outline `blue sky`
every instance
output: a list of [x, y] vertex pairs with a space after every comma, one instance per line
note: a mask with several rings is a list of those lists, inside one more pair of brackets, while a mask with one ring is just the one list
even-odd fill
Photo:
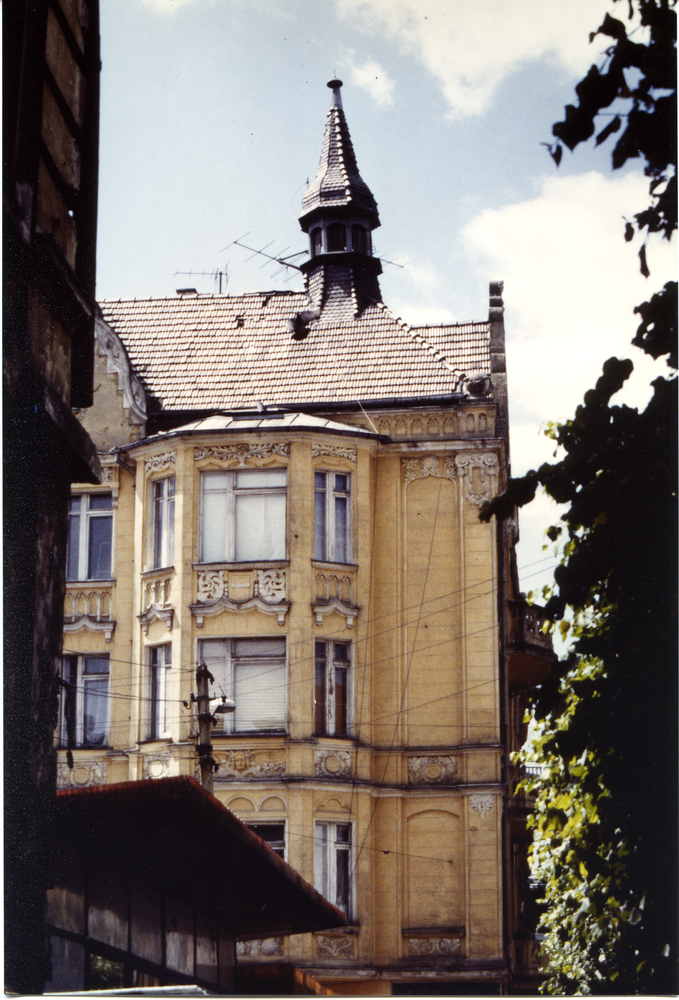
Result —
[[[307, 242], [297, 223], [306, 179], [315, 176], [330, 93], [325, 84], [335, 73], [344, 81], [343, 102], [362, 175], [377, 198], [382, 226], [373, 236], [378, 254], [407, 266], [385, 266], [381, 282], [385, 304], [413, 325], [487, 317], [489, 280], [504, 279], [513, 471], [518, 474], [550, 457], [552, 447], [539, 433], [545, 421], [569, 417], [609, 355], [641, 357], [629, 344], [637, 325], [632, 309], [674, 273], [674, 247], [650, 245], [651, 280], [638, 275], [637, 246], [623, 243], [623, 218], [645, 207], [647, 185], [637, 165], [612, 174], [607, 147], [566, 152], [558, 171], [543, 145], [590, 63], [603, 61], [604, 39], [587, 40], [607, 10], [624, 19], [627, 5], [606, 0], [261, 0], [102, 0], [102, 79], [98, 272], [98, 298], [158, 297], [190, 285], [205, 293], [216, 290], [213, 278], [176, 272], [228, 271], [227, 293], [302, 286], [296, 271], [274, 277], [277, 268], [229, 244], [246, 233], [245, 243], [275, 253], [303, 250]], [[544, 500], [522, 513], [519, 564], [527, 591], [549, 578], [535, 575], [534, 561], [542, 558], [542, 532], [555, 516]], [[625, 400], [643, 406], [653, 366], [642, 363]]]

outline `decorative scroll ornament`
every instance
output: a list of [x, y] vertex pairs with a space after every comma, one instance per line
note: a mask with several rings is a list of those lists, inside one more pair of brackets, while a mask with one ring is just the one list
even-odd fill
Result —
[[254, 753], [249, 750], [238, 749], [216, 756], [219, 767], [217, 774], [217, 779], [232, 781], [247, 778], [260, 778], [281, 777], [285, 772], [286, 768], [284, 751], [266, 751]]
[[496, 455], [492, 453], [463, 453], [456, 456], [455, 461], [459, 474], [464, 484], [464, 495], [479, 508], [494, 495], [498, 473], [498, 460]]
[[273, 603], [277, 603], [285, 599], [285, 572], [278, 570], [259, 570], [257, 582], [255, 588], [255, 593], [259, 592], [260, 596], [266, 600]]
[[171, 451], [146, 459], [145, 464], [145, 471], [148, 473], [152, 471], [158, 471], [168, 467], [176, 465], [176, 451]]
[[429, 938], [419, 937], [410, 937], [407, 940], [409, 954], [413, 956], [446, 957], [461, 954], [461, 939], [458, 937], [433, 937]]
[[140, 380], [133, 371], [125, 348], [117, 334], [101, 317], [95, 315], [95, 336], [99, 357], [106, 357], [106, 369], [109, 374], [117, 374], [118, 389], [123, 395], [123, 406], [131, 411], [130, 416], [130, 422], [135, 424], [144, 423], [146, 419], [146, 393]]
[[285, 616], [290, 607], [289, 602], [284, 601], [286, 583], [285, 570], [260, 570], [253, 586], [253, 596], [242, 600], [230, 599], [229, 594], [228, 570], [199, 570], [197, 577], [197, 601], [190, 608], [198, 626], [202, 627], [204, 617], [219, 614], [224, 610], [239, 612], [257, 609], [266, 614], [276, 615], [279, 625], [284, 624]]
[[452, 457], [447, 457], [442, 460], [435, 456], [429, 455], [422, 458], [408, 459], [403, 459], [402, 463], [406, 485], [412, 481], [430, 476], [438, 478], [444, 478], [454, 481], [456, 477], [456, 468]]
[[439, 755], [435, 756], [408, 757], [408, 783], [417, 785], [454, 783], [458, 768], [457, 758], [450, 755]]
[[61, 788], [74, 787], [85, 787], [106, 784], [107, 762], [102, 760], [78, 760], [72, 769], [65, 763], [59, 763], [57, 770], [57, 786]]
[[312, 444], [312, 457], [315, 458], [323, 456], [329, 456], [347, 460], [355, 463], [357, 459], [357, 449], [354, 447], [344, 447], [332, 445], [318, 444]]
[[353, 937], [346, 935], [319, 935], [315, 938], [316, 944], [316, 952], [318, 956], [325, 956], [331, 958], [354, 958], [354, 942]]
[[246, 957], [260, 957], [279, 956], [283, 955], [284, 945], [284, 939], [281, 937], [272, 937], [259, 940], [245, 941], [239, 941], [236, 945], [237, 955], [239, 958]]
[[197, 583], [197, 603], [210, 603], [228, 595], [228, 578], [226, 572], [222, 570], [202, 570], [198, 572]]
[[490, 795], [482, 795], [476, 794], [470, 796], [470, 806], [483, 818], [488, 811], [492, 808], [494, 800], [494, 796]]
[[290, 443], [264, 443], [260, 444], [250, 443], [235, 443], [230, 445], [197, 447], [194, 450], [194, 459], [198, 461], [203, 459], [212, 458], [221, 461], [237, 461], [240, 466], [244, 466], [249, 458], [267, 458], [276, 455], [287, 457], [290, 453]]
[[315, 749], [315, 772], [316, 776], [339, 778], [346, 778], [351, 776], [352, 755], [349, 751], [343, 750], [321, 749]]

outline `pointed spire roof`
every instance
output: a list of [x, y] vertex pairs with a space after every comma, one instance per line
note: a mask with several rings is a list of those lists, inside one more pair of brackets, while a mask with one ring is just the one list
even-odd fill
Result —
[[329, 209], [346, 208], [366, 218], [373, 229], [380, 225], [376, 202], [370, 190], [359, 174], [354, 151], [342, 105], [340, 90], [343, 82], [335, 78], [326, 84], [332, 91], [332, 100], [328, 111], [319, 168], [316, 177], [307, 189], [302, 201], [303, 212], [300, 221], [305, 232], [314, 219]]

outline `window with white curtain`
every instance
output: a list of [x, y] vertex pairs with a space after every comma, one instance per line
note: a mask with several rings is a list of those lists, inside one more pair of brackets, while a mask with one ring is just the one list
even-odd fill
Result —
[[349, 563], [351, 559], [350, 528], [350, 475], [346, 473], [316, 471], [314, 475], [314, 559], [343, 563]]
[[317, 890], [330, 902], [342, 910], [347, 918], [351, 918], [351, 893], [350, 888], [351, 866], [351, 823], [316, 822], [314, 832], [314, 883]]
[[70, 581], [85, 580], [106, 580], [111, 579], [113, 506], [111, 493], [85, 493], [70, 498], [69, 511], [66, 579]]
[[168, 567], [173, 565], [174, 559], [175, 496], [176, 480], [175, 476], [155, 481], [151, 484], [152, 500], [152, 568]]
[[218, 716], [224, 732], [283, 731], [286, 727], [287, 687], [285, 638], [234, 638], [201, 640], [199, 647], [199, 658], [207, 666], [214, 678], [210, 691], [218, 697], [225, 695], [235, 701], [235, 712]]
[[71, 655], [63, 658], [63, 685], [61, 691], [61, 705], [59, 735], [61, 745], [67, 745], [73, 741], [76, 746], [93, 747], [106, 745], [108, 741], [109, 707], [109, 655]]
[[145, 710], [145, 739], [155, 739], [169, 736], [170, 724], [171, 675], [172, 653], [171, 643], [158, 646], [148, 649], [147, 686], [144, 702]]
[[262, 469], [203, 473], [201, 477], [201, 562], [242, 561], [268, 561], [286, 559], [286, 492], [287, 474], [285, 469]]

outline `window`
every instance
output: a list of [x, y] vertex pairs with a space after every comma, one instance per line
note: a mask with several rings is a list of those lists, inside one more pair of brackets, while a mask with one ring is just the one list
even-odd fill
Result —
[[316, 228], [311, 232], [312, 255], [314, 257], [322, 253], [322, 228]]
[[66, 683], [62, 693], [62, 707], [60, 725], [60, 742], [65, 745], [73, 741], [78, 746], [96, 747], [106, 745], [108, 736], [109, 655], [76, 655], [64, 657], [64, 678]]
[[170, 671], [172, 660], [172, 648], [170, 644], [159, 646], [151, 647], [149, 651], [148, 684], [145, 704], [146, 708], [146, 739], [153, 739], [169, 736], [170, 720], [169, 704], [170, 700]]
[[175, 488], [176, 484], [175, 477], [155, 481], [152, 485], [153, 511], [152, 515], [153, 525], [153, 547], [152, 564], [153, 568], [168, 567], [173, 565], [174, 559]]
[[75, 496], [70, 499], [67, 554], [67, 580], [105, 580], [111, 578], [112, 520], [112, 493], [94, 493]]
[[342, 910], [347, 918], [351, 916], [350, 907], [351, 825], [342, 823], [320, 823], [315, 823], [314, 854], [315, 887], [329, 901]]
[[356, 224], [352, 226], [351, 236], [352, 234], [352, 249], [357, 252], [364, 253], [364, 254], [368, 253], [368, 247], [367, 234], [365, 228], [362, 226]]
[[347, 735], [349, 731], [348, 727], [349, 685], [349, 643], [332, 641], [315, 641], [315, 700], [314, 711], [316, 735]]
[[349, 537], [350, 525], [350, 475], [346, 473], [315, 472], [314, 481], [314, 558], [347, 564], [351, 558]]
[[327, 227], [327, 243], [329, 252], [342, 251], [346, 249], [346, 230], [344, 225], [340, 223], [333, 223]]
[[285, 859], [285, 823], [259, 823], [246, 825], [263, 840], [267, 843], [270, 848], [280, 857]]
[[202, 531], [201, 558], [203, 562], [274, 560], [285, 559], [286, 485], [286, 469], [252, 470], [203, 473], [202, 478]]
[[286, 693], [287, 683], [285, 645], [285, 638], [257, 639], [232, 639], [202, 640], [199, 647], [199, 655], [215, 678], [214, 690], [217, 696], [224, 694], [233, 699], [236, 705], [235, 712], [219, 716], [225, 732], [274, 731], [284, 730], [286, 725]]

